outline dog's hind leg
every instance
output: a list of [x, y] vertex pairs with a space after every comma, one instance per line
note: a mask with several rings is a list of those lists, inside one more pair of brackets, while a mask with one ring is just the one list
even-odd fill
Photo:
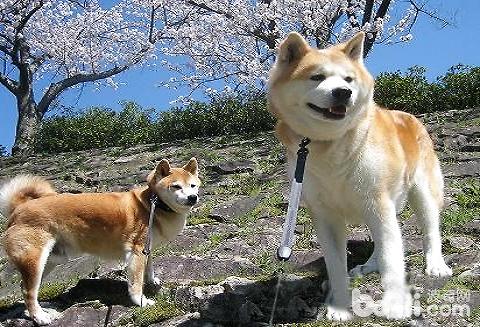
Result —
[[452, 270], [445, 262], [442, 253], [442, 247], [439, 222], [440, 210], [443, 204], [443, 181], [441, 175], [440, 168], [437, 161], [436, 167], [432, 171], [418, 170], [415, 176], [415, 183], [409, 193], [409, 201], [412, 208], [416, 215], [417, 220], [423, 231], [423, 246], [426, 263], [425, 273], [434, 276], [448, 276], [452, 275]]
[[55, 241], [49, 233], [35, 228], [15, 225], [9, 228], [6, 233], [5, 244], [7, 253], [10, 259], [19, 271], [22, 277], [22, 291], [26, 306], [30, 316], [37, 324], [42, 325], [48, 324], [52, 321], [52, 317], [39, 306], [38, 299], [38, 293], [45, 265]]
[[330, 220], [322, 220], [325, 214], [313, 212], [316, 231], [320, 242], [325, 253], [325, 258], [329, 281], [330, 288], [326, 299], [327, 309], [326, 317], [330, 320], [343, 321], [351, 319], [352, 315], [349, 310], [351, 299], [348, 293], [347, 286], [346, 236], [344, 224], [338, 221]]
[[130, 297], [133, 303], [142, 307], [154, 304], [156, 302], [147, 298], [143, 294], [143, 287], [146, 263], [145, 265], [146, 258], [141, 252], [141, 250], [137, 251], [131, 251], [126, 254], [127, 259], [128, 287]]

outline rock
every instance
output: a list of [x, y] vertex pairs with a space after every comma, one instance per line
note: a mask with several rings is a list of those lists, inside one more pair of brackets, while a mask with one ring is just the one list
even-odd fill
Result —
[[235, 276], [229, 276], [231, 277], [227, 277], [224, 281], [220, 283], [221, 285], [225, 290], [225, 292], [229, 292], [238, 293], [242, 294], [245, 290], [246, 286], [250, 285], [255, 282], [249, 279]]
[[130, 156], [120, 157], [113, 162], [113, 163], [117, 164], [122, 163], [127, 163], [132, 161], [138, 158], [138, 155], [132, 155]]
[[199, 312], [190, 313], [177, 317], [173, 318], [163, 322], [157, 323], [150, 325], [152, 327], [174, 327], [178, 326], [187, 327], [221, 327], [220, 325], [216, 324], [209, 323], [202, 320]]
[[249, 323], [253, 321], [261, 321], [266, 320], [267, 317], [263, 314], [263, 312], [259, 309], [257, 305], [249, 301], [247, 301], [243, 304], [242, 304], [238, 310], [238, 321], [244, 323]]
[[475, 242], [471, 239], [467, 237], [463, 236], [450, 236], [448, 239], [451, 245], [452, 246], [457, 249], [461, 250], [465, 250], [470, 248], [474, 243]]
[[479, 235], [480, 233], [480, 219], [476, 219], [467, 223], [464, 227], [467, 232], [474, 235]]
[[466, 161], [468, 162], [448, 163], [443, 164], [443, 173], [446, 178], [461, 178], [476, 177], [480, 176], [480, 161]]
[[215, 165], [207, 166], [206, 169], [220, 175], [237, 174], [237, 173], [254, 172], [254, 162], [246, 160], [241, 160], [243, 161], [237, 160], [239, 161], [230, 161], [223, 163]]
[[315, 308], [311, 308], [300, 296], [294, 296], [289, 302], [287, 306], [287, 310], [286, 314], [293, 320], [298, 320], [308, 318], [315, 318], [318, 312]]
[[198, 286], [190, 287], [192, 286], [179, 287], [175, 292], [175, 301], [180, 304], [184, 307], [191, 311], [198, 311], [205, 310], [205, 308], [213, 297], [223, 293], [225, 289], [220, 285], [210, 285], [208, 286]]
[[458, 277], [462, 278], [469, 277], [479, 278], [480, 276], [480, 264], [478, 263], [476, 263], [472, 269], [469, 269], [461, 273]]
[[96, 326], [104, 326], [107, 311], [106, 307], [97, 308], [89, 307], [70, 307], [62, 313], [62, 317], [52, 322], [49, 326], [54, 327], [60, 327], [67, 326], [71, 327]]
[[216, 259], [208, 257], [178, 256], [164, 256], [158, 261], [154, 263], [154, 270], [158, 277], [163, 281], [169, 281], [176, 282], [181, 281], [202, 280], [228, 276], [237, 274], [240, 272], [254, 274], [260, 270], [247, 260], [235, 260], [235, 258], [223, 259]]
[[84, 175], [79, 175], [75, 176], [75, 182], [82, 184], [88, 187], [92, 186], [96, 186], [99, 185], [99, 181], [95, 179], [88, 177]]
[[245, 214], [250, 212], [257, 207], [263, 198], [262, 196], [257, 196], [255, 197], [244, 197], [238, 198], [221, 203], [213, 208], [209, 216], [210, 217], [217, 221], [225, 223], [232, 223], [235, 219], [245, 215]]

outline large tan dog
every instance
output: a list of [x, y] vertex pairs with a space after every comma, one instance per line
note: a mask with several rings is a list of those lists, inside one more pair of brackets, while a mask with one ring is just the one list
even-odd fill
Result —
[[303, 197], [311, 213], [318, 237], [323, 247], [330, 281], [330, 290], [327, 300], [327, 319], [346, 320], [352, 317], [349, 308], [351, 301], [347, 291], [347, 276], [345, 224], [350, 223], [366, 223], [371, 231], [375, 246], [372, 256], [366, 263], [353, 269], [352, 273], [357, 274], [380, 271], [384, 290], [382, 302], [382, 312], [387, 318], [402, 319], [411, 315], [411, 295], [405, 281], [405, 268], [401, 232], [396, 217], [407, 198], [423, 228], [427, 274], [437, 276], [451, 275], [452, 271], [445, 263], [442, 255], [439, 228], [439, 212], [443, 204], [443, 181], [439, 163], [426, 129], [415, 117], [407, 113], [383, 109], [376, 105], [373, 100], [374, 81], [363, 63], [363, 46], [365, 34], [361, 32], [347, 42], [322, 50], [311, 48], [300, 34], [292, 33], [280, 44], [276, 62], [271, 70], [269, 84], [269, 109], [278, 119], [276, 130], [279, 139], [287, 147], [290, 169], [294, 168], [296, 152], [302, 137], [311, 138], [310, 153], [306, 165]]
[[151, 263], [142, 253], [147, 233], [152, 196], [157, 195], [159, 199], [154, 220], [153, 240], [157, 243], [171, 241], [183, 230], [189, 210], [197, 203], [200, 183], [196, 158], [192, 158], [183, 168], [171, 168], [167, 160], [162, 160], [147, 178], [148, 186], [121, 193], [59, 194], [55, 192], [51, 185], [42, 178], [24, 175], [16, 177], [4, 185], [0, 191], [0, 208], [9, 221], [4, 240], [4, 245], [9, 259], [21, 273], [24, 298], [30, 317], [39, 324], [49, 324], [53, 318], [39, 306], [37, 297], [42, 275], [70, 256], [80, 253], [87, 253], [108, 259], [121, 258], [126, 260], [129, 281], [128, 286], [130, 297], [136, 305], [149, 305], [155, 302], [142, 295], [144, 272], [148, 282], [158, 284], [158, 280], [154, 275]]

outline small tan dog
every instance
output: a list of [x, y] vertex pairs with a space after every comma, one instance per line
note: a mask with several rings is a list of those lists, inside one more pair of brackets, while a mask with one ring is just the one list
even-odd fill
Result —
[[193, 157], [183, 168], [171, 168], [167, 160], [162, 160], [147, 178], [148, 186], [121, 193], [57, 194], [50, 183], [39, 177], [23, 175], [14, 178], [0, 189], [0, 210], [9, 220], [4, 240], [4, 245], [9, 259], [20, 272], [25, 303], [31, 318], [40, 325], [49, 324], [53, 318], [39, 306], [37, 297], [42, 275], [70, 256], [82, 253], [92, 254], [107, 259], [125, 258], [127, 264], [129, 293], [133, 302], [138, 305], [152, 305], [154, 301], [146, 298], [142, 293], [145, 272], [147, 282], [158, 284], [159, 280], [154, 275], [151, 263], [142, 253], [146, 239], [152, 196], [158, 196], [158, 202], [154, 222], [153, 243], [172, 241], [184, 228], [187, 216], [191, 209], [198, 201], [198, 192], [200, 184], [197, 161]]

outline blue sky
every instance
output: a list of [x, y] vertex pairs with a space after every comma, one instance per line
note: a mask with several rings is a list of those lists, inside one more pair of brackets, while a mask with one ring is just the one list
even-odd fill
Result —
[[[403, 71], [414, 65], [419, 65], [427, 68], [427, 76], [432, 79], [445, 73], [449, 67], [459, 63], [480, 66], [480, 21], [477, 16], [480, 11], [480, 0], [429, 0], [430, 7], [437, 8], [443, 16], [451, 17], [454, 22], [455, 26], [440, 29], [438, 24], [432, 23], [423, 16], [413, 29], [414, 40], [407, 44], [381, 45], [375, 46], [366, 61], [366, 65], [375, 76], [382, 72], [399, 70]], [[119, 108], [119, 102], [123, 100], [132, 100], [147, 108], [154, 107], [160, 110], [168, 109], [171, 101], [183, 94], [157, 86], [161, 81], [169, 79], [169, 73], [161, 69], [139, 68], [122, 74], [117, 80], [123, 84], [116, 90], [105, 88], [97, 90], [87, 86], [81, 93], [77, 90], [67, 91], [62, 97], [62, 104], [66, 106], [72, 106], [76, 108], [82, 108], [95, 105]], [[15, 98], [4, 88], [0, 85], [0, 145], [6, 146], [10, 150], [14, 140], [16, 119], [17, 119]]]

